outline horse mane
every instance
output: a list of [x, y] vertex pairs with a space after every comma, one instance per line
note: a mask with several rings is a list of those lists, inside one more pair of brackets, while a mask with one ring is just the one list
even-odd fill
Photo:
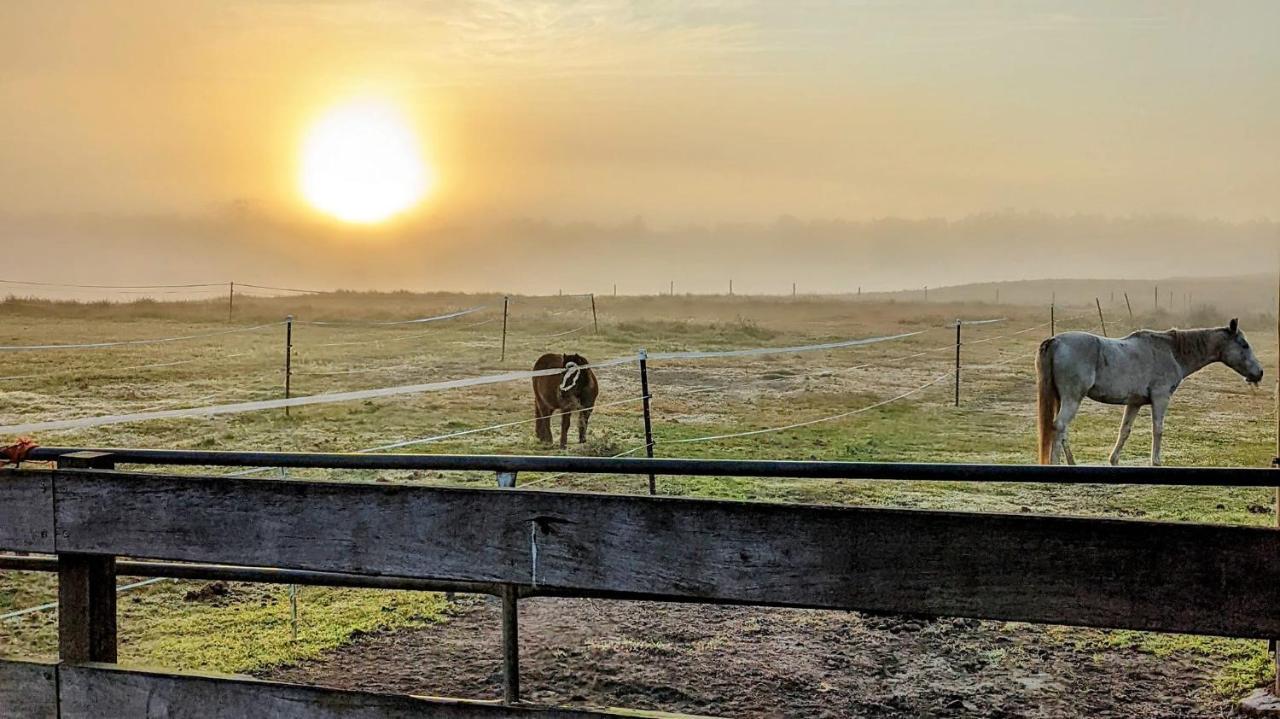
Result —
[[1166, 336], [1170, 339], [1174, 352], [1180, 357], [1194, 358], [1198, 360], [1206, 360], [1211, 359], [1218, 355], [1220, 342], [1217, 336], [1220, 330], [1216, 328], [1210, 328], [1187, 330], [1180, 330], [1175, 328], [1163, 333], [1154, 333]]

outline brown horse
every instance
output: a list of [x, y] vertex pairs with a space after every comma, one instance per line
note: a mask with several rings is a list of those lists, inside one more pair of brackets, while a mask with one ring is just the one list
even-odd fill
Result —
[[577, 410], [579, 443], [585, 442], [588, 422], [598, 394], [597, 380], [585, 357], [575, 354], [548, 354], [539, 357], [534, 366], [534, 371], [563, 368], [567, 371], [562, 373], [533, 377], [533, 385], [535, 404], [535, 428], [538, 439], [546, 443], [552, 442], [551, 415], [558, 410], [561, 416], [560, 448], [566, 448], [571, 414]]

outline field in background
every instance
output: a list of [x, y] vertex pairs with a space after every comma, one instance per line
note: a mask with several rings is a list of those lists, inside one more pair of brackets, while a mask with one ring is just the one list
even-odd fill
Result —
[[[84, 304], [13, 300], [0, 304], [0, 345], [84, 343], [188, 335], [270, 323], [259, 329], [189, 341], [99, 349], [0, 352], [0, 423], [5, 424], [277, 398], [283, 392], [284, 315], [295, 315], [292, 392], [299, 395], [435, 381], [529, 369], [542, 351], [575, 351], [597, 361], [647, 351], [732, 349], [806, 344], [928, 330], [914, 337], [861, 347], [792, 355], [654, 362], [650, 371], [657, 456], [903, 461], [1023, 463], [1034, 460], [1034, 349], [1048, 333], [1048, 305], [725, 296], [597, 297], [598, 335], [585, 296], [511, 298], [506, 359], [500, 360], [501, 296], [339, 293], [277, 298], [238, 297], [231, 320], [224, 300], [174, 303]], [[292, 641], [284, 587], [240, 589], [231, 598], [193, 594], [202, 584], [165, 581], [130, 593], [122, 601], [122, 660], [231, 671], [252, 670], [313, 655], [373, 629], [419, 626], [447, 618], [448, 609], [433, 594], [304, 588], [299, 641]], [[450, 391], [199, 419], [159, 421], [41, 434], [36, 440], [51, 445], [349, 451], [529, 419], [532, 409], [528, 380]], [[658, 491], [673, 495], [1019, 512], [1078, 514], [1266, 525], [1275, 522], [1270, 491], [1251, 489], [806, 481], [729, 478], [664, 478]], [[1165, 460], [1168, 465], [1267, 466], [1275, 452], [1274, 384], [1255, 391], [1225, 367], [1214, 366], [1186, 382], [1174, 399], [1166, 425]], [[1063, 629], [1060, 640], [1202, 656], [1218, 673], [1218, 689], [1234, 694], [1261, 680], [1268, 666], [1264, 643]], [[596, 412], [587, 445], [570, 445], [569, 453], [610, 456], [643, 446], [639, 378], [634, 363], [600, 370], [601, 403], [634, 399]], [[539, 453], [559, 451], [537, 445], [530, 422], [404, 448], [400, 451], [455, 453]], [[1082, 462], [1103, 463], [1117, 429], [1120, 409], [1089, 403], [1073, 427], [1073, 446]], [[0, 623], [0, 654], [49, 654], [55, 642], [53, 613], [43, 612]], [[433, 472], [331, 473], [299, 471], [293, 477], [493, 486], [489, 475]], [[528, 475], [519, 477], [524, 487], [643, 493], [645, 477]], [[0, 614], [53, 599], [53, 576], [0, 574]], [[1268, 373], [1276, 367], [1274, 320], [1261, 312], [1239, 313]], [[1008, 321], [964, 328], [962, 407], [952, 407], [953, 320], [995, 318]], [[1100, 328], [1094, 306], [1058, 307], [1058, 330]], [[1193, 315], [1140, 313], [1133, 324], [1188, 326], [1209, 321], [1203, 306]], [[1145, 462], [1151, 422], [1144, 410], [1126, 453], [1126, 463]], [[380, 326], [360, 324], [441, 314], [479, 305], [487, 309], [443, 322]], [[1110, 335], [1132, 328], [1126, 311], [1103, 298]], [[696, 439], [797, 424], [865, 409], [860, 413], [781, 431], [705, 441]]]

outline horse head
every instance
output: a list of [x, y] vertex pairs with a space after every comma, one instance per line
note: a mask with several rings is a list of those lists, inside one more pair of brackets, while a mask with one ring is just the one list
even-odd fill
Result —
[[581, 368], [586, 367], [590, 362], [580, 354], [563, 354], [563, 366], [566, 370], [563, 376], [559, 389], [563, 392], [567, 392], [573, 389], [577, 385], [581, 372]]
[[1239, 330], [1238, 319], [1232, 319], [1227, 327], [1222, 330], [1228, 337], [1221, 350], [1221, 361], [1244, 378], [1251, 384], [1258, 384], [1262, 379], [1264, 372], [1261, 364], [1256, 357], [1243, 332]]

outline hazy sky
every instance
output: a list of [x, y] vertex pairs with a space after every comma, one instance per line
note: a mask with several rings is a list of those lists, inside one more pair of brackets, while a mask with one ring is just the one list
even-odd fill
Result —
[[304, 129], [328, 107], [356, 96], [382, 96], [410, 112], [439, 182], [434, 195], [398, 227], [529, 217], [560, 223], [621, 223], [640, 216], [654, 229], [713, 223], [770, 222], [787, 213], [803, 219], [954, 218], [1008, 209], [1061, 215], [1177, 215], [1240, 221], [1279, 216], [1280, 171], [1280, 2], [849, 2], [654, 1], [543, 2], [364, 0], [83, 0], [7, 0], [0, 4], [0, 217], [217, 216], [236, 204], [289, 224], [320, 222], [298, 199], [298, 151]]
[[442, 180], [429, 212], [482, 211], [563, 219], [617, 219], [639, 214], [654, 222], [759, 219], [785, 214], [842, 218], [952, 216], [1007, 207], [1065, 213], [1173, 212], [1238, 219], [1275, 215], [1280, 178], [1280, 2], [746, 2], [541, 2], [364, 0], [284, 1], [8, 0], [0, 6], [0, 209], [7, 211], [199, 212], [242, 198], [276, 209], [297, 208], [296, 153], [303, 127], [325, 107], [355, 94], [381, 93], [413, 110]]

